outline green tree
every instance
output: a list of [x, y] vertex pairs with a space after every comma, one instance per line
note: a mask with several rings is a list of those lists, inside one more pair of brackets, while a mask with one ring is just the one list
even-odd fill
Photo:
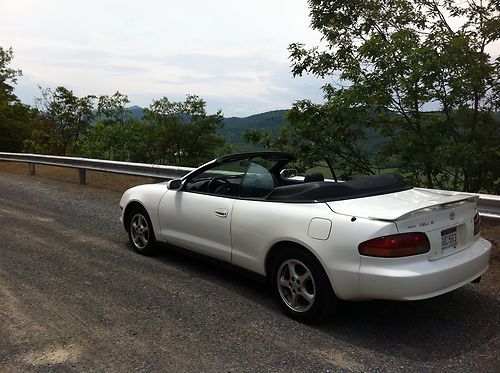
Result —
[[43, 149], [46, 153], [61, 155], [77, 155], [79, 152], [77, 148], [79, 140], [88, 132], [95, 115], [94, 106], [95, 96], [89, 95], [80, 98], [74, 95], [73, 91], [61, 86], [53, 90], [49, 88], [45, 89], [41, 89], [41, 97], [36, 99], [37, 107], [39, 111], [41, 126], [35, 131], [34, 142], [36, 148]]
[[137, 120], [136, 118], [131, 117], [126, 119], [123, 123], [117, 122], [106, 122], [100, 121], [93, 125], [82, 141], [80, 149], [83, 156], [94, 158], [148, 163], [153, 163], [157, 162], [157, 153], [155, 149], [158, 138], [158, 130], [154, 125]]
[[16, 83], [16, 78], [22, 75], [21, 70], [12, 69], [9, 66], [13, 58], [13, 54], [12, 47], [6, 50], [0, 47], [0, 151], [17, 152], [21, 151], [23, 142], [31, 134], [31, 120], [33, 116], [33, 111], [26, 105], [22, 104], [14, 93], [14, 86]]
[[[130, 102], [127, 96], [117, 91], [112, 96], [102, 95], [98, 99], [96, 118], [96, 122], [80, 142], [82, 155], [89, 157], [96, 158], [127, 161], [131, 160], [127, 146], [130, 129], [137, 127], [136, 121], [130, 117], [130, 113], [125, 106]], [[142, 135], [142, 128], [139, 128]]]
[[130, 102], [128, 96], [121, 93], [118, 91], [110, 96], [106, 95], [102, 95], [98, 97], [97, 112], [97, 116], [99, 120], [104, 122], [113, 123], [117, 122], [123, 124], [130, 115], [130, 111], [126, 107]]
[[218, 135], [218, 131], [223, 125], [223, 117], [220, 111], [212, 115], [206, 114], [206, 101], [195, 95], [187, 95], [186, 100], [181, 102], [172, 102], [166, 97], [153, 101], [149, 108], [144, 110], [144, 120], [149, 124], [154, 126], [156, 137], [155, 150], [157, 162], [167, 164], [172, 164], [186, 166], [196, 166], [215, 157], [225, 144], [224, 139]]
[[293, 153], [297, 156], [298, 160], [295, 166], [299, 171], [304, 172], [310, 168], [327, 165], [336, 176], [344, 180], [350, 179], [355, 174], [372, 174], [372, 169], [366, 154], [359, 148], [359, 140], [364, 138], [365, 134], [358, 118], [364, 111], [356, 110], [339, 110], [333, 101], [323, 105], [315, 104], [307, 100], [295, 102], [285, 117], [289, 124], [280, 128], [277, 136], [273, 136], [268, 130], [248, 130], [243, 134], [246, 141], [255, 144], [259, 144], [265, 147]]
[[[309, 49], [298, 43], [289, 46], [293, 75], [312, 74], [320, 77], [333, 76], [340, 82], [324, 85], [326, 103], [334, 102], [340, 110], [363, 109], [366, 113], [362, 125], [374, 127], [389, 139], [380, 156], [400, 161], [401, 170], [415, 175], [417, 183], [422, 175], [427, 186], [442, 185], [448, 180], [466, 190], [495, 189], [499, 182], [497, 173], [486, 160], [488, 153], [498, 164], [498, 150], [492, 152], [486, 142], [494, 138], [499, 144], [498, 120], [493, 116], [499, 105], [499, 58], [494, 62], [485, 51], [485, 47], [500, 37], [499, 1], [473, 0], [463, 3], [446, 0], [335, 0], [329, 1], [309, 0], [312, 27], [323, 34], [323, 45]], [[440, 114], [425, 112], [425, 106], [430, 103], [439, 107]], [[452, 19], [458, 22], [464, 19], [459, 27], [453, 28], [448, 21]]]
[[141, 121], [128, 115], [125, 105], [129, 102], [127, 97], [118, 92], [111, 96], [100, 96], [98, 106], [97, 121], [90, 129], [81, 142], [81, 148], [82, 154], [89, 157], [138, 162], [172, 164], [190, 166], [195, 166], [213, 158], [222, 151], [221, 147], [225, 145], [224, 141], [217, 133], [222, 124], [222, 116], [220, 112], [214, 115], [207, 115], [205, 108], [205, 102], [197, 96], [188, 95], [184, 102], [172, 102], [165, 98], [154, 100], [149, 109], [145, 109], [145, 118]]

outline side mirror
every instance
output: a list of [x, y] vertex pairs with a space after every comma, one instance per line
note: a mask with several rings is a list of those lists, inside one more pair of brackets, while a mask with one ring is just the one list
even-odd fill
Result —
[[296, 169], [284, 169], [280, 172], [280, 176], [282, 180], [289, 179], [298, 176], [298, 173]]
[[172, 179], [174, 180], [170, 180], [167, 184], [167, 189], [170, 190], [179, 190], [182, 185], [182, 180], [180, 179]]

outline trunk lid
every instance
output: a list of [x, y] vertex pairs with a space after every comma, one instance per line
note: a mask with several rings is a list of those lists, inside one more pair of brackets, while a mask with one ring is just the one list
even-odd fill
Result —
[[431, 191], [414, 188], [409, 190], [399, 192], [360, 198], [328, 202], [328, 206], [335, 212], [340, 214], [379, 220], [384, 220], [393, 221], [412, 216], [425, 214], [431, 211], [435, 211], [464, 201], [477, 202], [477, 197], [472, 195], [441, 191]]
[[430, 260], [438, 259], [462, 250], [470, 246], [474, 240], [474, 217], [476, 213], [477, 197], [465, 194], [442, 191], [434, 191], [415, 189], [382, 195], [341, 201], [328, 202], [329, 207], [335, 212], [341, 214], [377, 220], [394, 221], [399, 233], [414, 232], [423, 232], [427, 234], [431, 245], [429, 256]]

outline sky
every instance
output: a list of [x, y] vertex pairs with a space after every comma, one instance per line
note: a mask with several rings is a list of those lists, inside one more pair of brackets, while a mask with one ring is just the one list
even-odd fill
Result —
[[[294, 101], [304, 99], [322, 103], [323, 97], [321, 87], [325, 82], [310, 76], [292, 78], [287, 46], [291, 43], [300, 42], [310, 47], [320, 44], [321, 34], [310, 28], [309, 11], [306, 0], [162, 0], [122, 1], [110, 0], [0, 0], [0, 47], [14, 49], [14, 59], [11, 66], [23, 71], [15, 92], [22, 101], [32, 105], [35, 97], [40, 96], [39, 88], [54, 88], [61, 85], [72, 90], [77, 96], [92, 95], [110, 95], [117, 91], [128, 95], [132, 105], [148, 107], [152, 101], [165, 96], [174, 101], [184, 100], [187, 94], [195, 94], [207, 101], [207, 111], [211, 114], [220, 109], [226, 117], [235, 116], [243, 117], [272, 110], [289, 108]], [[489, 47], [488, 53], [496, 55], [500, 54], [500, 41]]]
[[174, 101], [183, 100], [187, 94], [197, 94], [207, 102], [207, 112], [214, 113], [220, 108], [226, 117], [235, 116], [242, 117], [272, 110], [289, 108], [294, 100], [305, 99], [321, 103], [323, 82], [311, 76], [292, 78], [287, 48], [290, 43], [299, 42], [312, 46], [319, 44], [321, 35], [309, 28], [310, 20], [306, 0], [226, 0], [162, 0], [125, 1], [103, 0], [70, 1], [58, 0], [31, 1], [19, 0], [0, 0], [1, 19], [0, 26], [0, 44], [4, 49], [12, 47], [15, 55], [11, 67], [23, 70], [23, 76], [19, 78], [15, 93], [24, 103], [33, 104], [35, 97], [40, 95], [38, 86], [54, 88], [60, 85], [72, 90], [78, 96], [89, 95], [110, 95], [117, 91], [128, 95], [132, 105], [149, 106], [153, 100], [165, 96]]

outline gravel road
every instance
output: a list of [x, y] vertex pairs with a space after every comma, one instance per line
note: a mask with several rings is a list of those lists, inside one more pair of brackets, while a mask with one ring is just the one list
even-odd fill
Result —
[[500, 371], [500, 322], [499, 255], [496, 247], [489, 271], [480, 284], [471, 284], [449, 294], [428, 300], [415, 302], [395, 302], [377, 301], [342, 304], [328, 320], [316, 325], [299, 324], [283, 315], [262, 283], [227, 265], [207, 260], [167, 246], [155, 257], [142, 257], [132, 251], [118, 217], [119, 193], [97, 188], [30, 176], [0, 172], [0, 371], [198, 371], [213, 372], [230, 371], [315, 372], [338, 371]]

